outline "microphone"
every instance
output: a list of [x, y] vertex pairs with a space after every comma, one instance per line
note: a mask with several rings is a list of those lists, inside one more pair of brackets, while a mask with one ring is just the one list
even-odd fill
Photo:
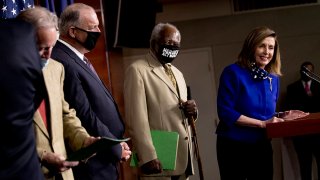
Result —
[[310, 71], [307, 67], [303, 66], [301, 72], [302, 70], [303, 75], [304, 74], [313, 80], [319, 83], [320, 83], [320, 77], [314, 73]]

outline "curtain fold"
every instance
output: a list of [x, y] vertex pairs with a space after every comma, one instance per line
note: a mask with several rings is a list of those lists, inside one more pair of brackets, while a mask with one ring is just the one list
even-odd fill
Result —
[[56, 13], [58, 17], [59, 17], [62, 11], [69, 5], [74, 3], [74, 0], [41, 0], [39, 3], [39, 5], [46, 8], [52, 12]]

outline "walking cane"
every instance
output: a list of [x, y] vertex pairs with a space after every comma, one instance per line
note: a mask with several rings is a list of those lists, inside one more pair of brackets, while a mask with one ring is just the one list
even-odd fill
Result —
[[[194, 145], [195, 151], [195, 155], [197, 159], [198, 164], [198, 168], [199, 172], [200, 180], [204, 180], [204, 177], [203, 172], [201, 159], [200, 154], [199, 148], [197, 140], [197, 133], [194, 119], [192, 116], [188, 118], [189, 122], [190, 126], [191, 124], [192, 136], [192, 141]], [[188, 85], [187, 90], [187, 99], [190, 100], [191, 98], [190, 88]]]

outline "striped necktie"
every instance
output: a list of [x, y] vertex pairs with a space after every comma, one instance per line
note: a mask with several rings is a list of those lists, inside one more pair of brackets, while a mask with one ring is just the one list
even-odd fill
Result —
[[86, 64], [93, 73], [100, 79], [98, 75], [90, 61], [84, 56], [83, 60], [84, 60]]
[[310, 96], [312, 95], [312, 93], [310, 89], [310, 86], [308, 82], [306, 82], [305, 85], [305, 90], [307, 95]]

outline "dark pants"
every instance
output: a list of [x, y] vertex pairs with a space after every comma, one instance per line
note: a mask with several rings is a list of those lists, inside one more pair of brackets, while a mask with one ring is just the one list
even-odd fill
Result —
[[318, 177], [319, 175], [320, 177], [320, 135], [309, 135], [307, 136], [301, 136], [295, 137], [293, 138], [293, 142], [295, 149], [297, 153], [299, 163], [301, 178], [301, 180], [312, 180], [312, 160], [313, 156], [315, 157], [317, 164]]
[[255, 143], [248, 143], [236, 141], [223, 137], [217, 136], [217, 154], [218, 162], [220, 173], [221, 180], [273, 180], [273, 153], [271, 143], [268, 139], [264, 141]]

